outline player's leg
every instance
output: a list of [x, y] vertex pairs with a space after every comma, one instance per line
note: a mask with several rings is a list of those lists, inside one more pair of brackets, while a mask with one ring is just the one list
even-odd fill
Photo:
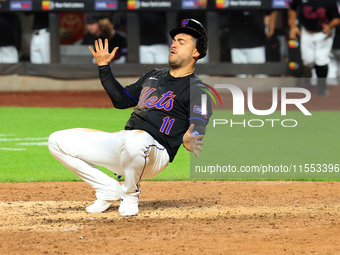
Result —
[[[262, 46], [258, 47], [250, 48], [247, 50], [247, 53], [248, 63], [259, 64], [264, 63], [266, 62], [265, 47], [266, 46]], [[263, 74], [257, 74], [256, 77], [263, 78], [267, 76]]]
[[42, 57], [41, 53], [39, 49], [40, 45], [39, 44], [39, 34], [38, 29], [37, 31], [33, 33], [30, 45], [30, 59], [31, 63], [38, 64], [42, 63]]
[[319, 65], [315, 65], [315, 72], [317, 77], [318, 91], [318, 95], [320, 96], [324, 96], [328, 95], [327, 83], [326, 83], [328, 71], [328, 65], [324, 65], [320, 66]]
[[16, 50], [15, 46], [1, 46], [0, 49], [0, 63], [18, 63], [19, 59], [19, 57], [17, 49]]
[[261, 47], [256, 47], [248, 49], [247, 56], [248, 54], [248, 63], [265, 63], [266, 59], [265, 58], [265, 47], [263, 46], [259, 46]]
[[335, 31], [332, 31], [332, 33], [328, 35], [321, 33], [321, 32], [317, 34], [316, 39], [316, 52], [315, 69], [318, 80], [318, 95], [320, 96], [324, 96], [328, 94], [327, 86], [326, 82], [328, 71], [328, 65], [330, 62], [330, 53], [332, 48]]
[[315, 64], [321, 66], [328, 65], [330, 61], [330, 51], [331, 53], [334, 37], [334, 29], [331, 34], [327, 34], [327, 35], [321, 32], [317, 33], [315, 41], [316, 46], [315, 51]]
[[303, 84], [303, 86], [308, 86], [313, 85], [317, 83], [317, 79], [313, 76], [315, 72], [314, 73], [315, 59], [316, 44], [315, 41], [315, 33], [307, 31], [306, 29], [302, 27], [301, 29], [300, 46], [301, 57], [303, 65], [303, 72], [302, 74], [305, 79], [300, 80], [303, 82], [305, 82], [308, 84]]
[[[232, 63], [237, 64], [244, 64], [248, 63], [247, 60], [246, 49], [232, 48], [231, 51], [231, 59]], [[248, 76], [245, 74], [240, 74], [236, 76], [240, 78], [245, 78]]]
[[48, 29], [43, 29], [41, 33], [41, 43], [40, 43], [42, 58], [42, 62], [45, 63], [50, 63], [50, 32], [46, 30]]
[[95, 165], [101, 165], [120, 175], [124, 173], [120, 166], [119, 161], [120, 148], [124, 137], [124, 131], [116, 133], [109, 133], [95, 130], [85, 129], [70, 129], [68, 130], [58, 131], [50, 135], [49, 140], [49, 149], [52, 155], [80, 178], [82, 179], [95, 189], [97, 199], [92, 207], [86, 209], [90, 212], [100, 212], [106, 210], [112, 203], [112, 201], [121, 199], [121, 187], [117, 180], [110, 177], [98, 169]]
[[140, 45], [139, 48], [139, 62], [142, 64], [154, 64], [154, 59], [151, 48], [153, 46], [145, 45]]
[[301, 45], [300, 50], [301, 48], [301, 56], [304, 66], [311, 68], [314, 66], [315, 62], [316, 43], [315, 42], [315, 33], [312, 33], [308, 31], [304, 28], [302, 28], [301, 31], [301, 37], [300, 41]]
[[153, 177], [165, 169], [169, 161], [169, 157], [165, 148], [161, 145], [150, 135], [147, 132], [138, 130], [129, 131], [125, 136], [124, 146], [122, 147], [121, 156], [121, 164], [124, 169], [125, 181], [122, 187], [122, 191], [123, 191], [121, 204], [119, 209], [119, 213], [124, 216], [136, 215], [138, 212], [139, 192], [140, 194], [139, 186], [140, 180]]
[[231, 51], [231, 57], [232, 63], [239, 64], [246, 64], [247, 62], [247, 57], [245, 53], [244, 49], [232, 48]]
[[338, 84], [337, 80], [338, 72], [338, 61], [336, 57], [335, 50], [336, 49], [332, 49], [331, 53], [330, 54], [330, 62], [328, 66], [329, 70], [328, 68], [327, 83], [327, 84], [332, 85], [336, 85]]
[[153, 53], [154, 59], [156, 64], [167, 64], [169, 60], [169, 46], [165, 44], [158, 44], [153, 46]]

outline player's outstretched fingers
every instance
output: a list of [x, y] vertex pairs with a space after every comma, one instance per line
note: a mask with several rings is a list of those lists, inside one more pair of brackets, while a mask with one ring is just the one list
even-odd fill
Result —
[[98, 41], [99, 46], [99, 50], [103, 50], [103, 44], [102, 39], [99, 38]]
[[91, 46], [88, 47], [88, 48], [92, 54], [94, 58], [95, 55], [95, 52]]
[[200, 151], [203, 151], [203, 148], [199, 146], [197, 146], [196, 149]]
[[108, 43], [108, 39], [106, 38], [104, 41], [104, 49], [109, 49]]
[[99, 50], [98, 40], [97, 41], [96, 39], [94, 43], [96, 52], [100, 51]]
[[119, 48], [120, 47], [115, 47], [112, 51], [110, 55], [111, 55], [111, 61], [113, 59], [116, 53]]
[[197, 142], [200, 142], [201, 145], [203, 145], [203, 143], [197, 140], [196, 141], [195, 146], [192, 151], [193, 151], [196, 157], [199, 158], [199, 155], [197, 150], [202, 151], [204, 150], [199, 146]]

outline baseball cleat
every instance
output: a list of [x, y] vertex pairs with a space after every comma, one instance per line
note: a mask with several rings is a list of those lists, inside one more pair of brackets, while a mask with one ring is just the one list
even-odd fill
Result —
[[132, 197], [134, 198], [123, 198], [121, 199], [121, 203], [119, 208], [119, 212], [121, 216], [132, 216], [137, 215], [139, 211], [138, 206], [138, 198]]
[[86, 211], [89, 213], [101, 213], [108, 209], [108, 208], [112, 205], [113, 201], [100, 200], [96, 200], [91, 206], [86, 207]]

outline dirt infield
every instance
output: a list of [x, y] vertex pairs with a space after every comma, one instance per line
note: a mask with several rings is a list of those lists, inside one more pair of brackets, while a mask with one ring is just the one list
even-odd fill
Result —
[[222, 182], [218, 181], [204, 182], [196, 181], [190, 182], [151, 182], [143, 181], [139, 216], [126, 218], [118, 215], [118, 204], [111, 207], [107, 212], [100, 214], [87, 214], [84, 210], [91, 202], [94, 196], [93, 191], [84, 183], [35, 183], [1, 184], [0, 193], [0, 249], [2, 254], [339, 254], [340, 210], [340, 183], [318, 182]]
[[[340, 234], [340, 182], [303, 182], [264, 181], [253, 182], [211, 181], [156, 182], [142, 181], [141, 188], [140, 213], [135, 217], [119, 217], [118, 212], [118, 203], [113, 205], [107, 212], [100, 214], [86, 214], [85, 207], [91, 204], [94, 198], [94, 191], [83, 182], [69, 183], [12, 183], [0, 184], [0, 254], [167, 254], [340, 254]], [[104, 91], [92, 92], [4, 92], [0, 93], [0, 106], [87, 107], [112, 107], [111, 103]], [[340, 110], [340, 86], [330, 87], [330, 97], [319, 98], [314, 95], [306, 107], [310, 110]], [[268, 107], [271, 98], [269, 93], [258, 93], [256, 97], [257, 107]]]

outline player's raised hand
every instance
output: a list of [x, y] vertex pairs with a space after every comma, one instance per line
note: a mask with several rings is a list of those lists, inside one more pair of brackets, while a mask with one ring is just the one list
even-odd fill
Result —
[[199, 135], [195, 134], [192, 132], [194, 129], [194, 124], [191, 124], [189, 128], [186, 132], [183, 137], [183, 144], [185, 148], [189, 151], [194, 153], [197, 158], [199, 157], [197, 150], [202, 151], [204, 150], [199, 146], [204, 144], [200, 141], [204, 136], [205, 135]]
[[117, 50], [118, 50], [118, 47], [115, 47], [111, 53], [109, 53], [108, 39], [105, 39], [104, 43], [104, 47], [101, 39], [97, 39], [99, 40], [95, 40], [95, 50], [90, 46], [89, 45], [89, 50], [90, 50], [98, 66], [108, 65], [111, 62], [115, 55]]

